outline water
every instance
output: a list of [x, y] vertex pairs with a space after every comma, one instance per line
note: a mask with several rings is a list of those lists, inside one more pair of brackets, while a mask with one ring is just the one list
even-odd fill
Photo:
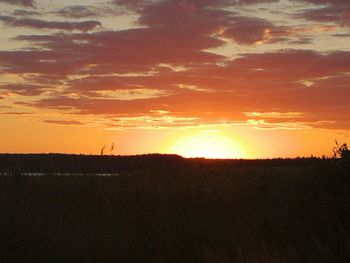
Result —
[[[21, 176], [35, 177], [52, 176], [90, 176], [107, 177], [112, 177], [121, 175], [118, 173], [51, 173], [33, 172], [26, 172], [18, 174]], [[10, 172], [0, 172], [0, 176], [12, 176], [12, 173]]]

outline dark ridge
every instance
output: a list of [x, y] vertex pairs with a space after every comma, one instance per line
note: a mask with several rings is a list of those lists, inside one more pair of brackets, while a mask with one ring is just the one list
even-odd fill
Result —
[[63, 172], [78, 173], [97, 173], [136, 172], [142, 170], [148, 171], [153, 170], [159, 171], [175, 169], [180, 166], [188, 167], [201, 165], [212, 166], [239, 167], [237, 166], [274, 167], [305, 166], [320, 164], [325, 164], [333, 161], [329, 160], [316, 158], [277, 159], [254, 160], [234, 159], [216, 159], [194, 158], [184, 158], [178, 155], [172, 154], [152, 154], [128, 156], [110, 156], [88, 155], [64, 154], [58, 154], [0, 154], [0, 172], [10, 172], [21, 173], [30, 172], [53, 173]]

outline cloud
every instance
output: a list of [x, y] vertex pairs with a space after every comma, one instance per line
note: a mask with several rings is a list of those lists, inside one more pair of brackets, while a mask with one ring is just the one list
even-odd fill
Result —
[[34, 113], [28, 112], [2, 112], [4, 113], [0, 113], [2, 115], [31, 115]]
[[12, 16], [40, 16], [41, 14], [40, 12], [29, 10], [16, 9], [12, 14]]
[[300, 118], [304, 115], [303, 114], [302, 112], [244, 112], [246, 113], [243, 113], [249, 117], [255, 117], [273, 119], [281, 119]]
[[331, 36], [342, 38], [346, 38], [350, 37], [350, 33], [345, 33], [343, 34], [334, 34]]
[[94, 29], [97, 27], [101, 26], [101, 22], [90, 20], [92, 21], [72, 22], [50, 21], [46, 21], [37, 19], [25, 18], [18, 18], [11, 16], [0, 16], [0, 21], [6, 25], [10, 26], [19, 27], [25, 27], [39, 29], [55, 29], [71, 31], [75, 30], [84, 31], [89, 31]]
[[74, 68], [82, 65], [80, 61], [76, 61], [74, 54], [72, 56], [63, 50], [60, 50], [55, 52], [38, 50], [26, 51], [21, 50], [19, 51], [0, 51], [0, 61], [3, 68], [3, 72], [14, 73], [19, 74], [30, 73], [41, 74], [60, 75], [62, 78], [70, 72], [73, 73]]
[[82, 125], [83, 123], [79, 121], [73, 120], [43, 120], [43, 122], [52, 124], [63, 125]]
[[28, 7], [34, 7], [35, 5], [35, 1], [33, 0], [0, 0], [0, 2], [9, 4], [14, 5], [18, 5]]
[[156, 1], [148, 0], [113, 0], [113, 3], [118, 6], [125, 6], [127, 8], [131, 9], [135, 9], [143, 7], [148, 4], [150, 4]]
[[328, 0], [308, 0], [306, 1], [320, 6], [313, 8], [308, 8], [301, 11], [297, 16], [299, 18], [303, 18], [307, 20], [322, 22], [333, 22], [343, 27], [350, 27], [350, 1], [336, 0], [332, 1]]
[[263, 120], [264, 119], [259, 120], [249, 119], [248, 121], [247, 119], [247, 124], [254, 127], [255, 129], [262, 130], [299, 130], [308, 129], [312, 127], [312, 124], [308, 123], [300, 122], [287, 121], [285, 122], [281, 121], [273, 123]]
[[166, 113], [159, 114], [155, 114], [153, 111], [148, 114], [143, 116], [121, 116], [113, 117], [107, 125], [108, 129], [132, 128], [150, 128], [150, 127], [154, 128], [175, 127], [184, 127], [200, 125], [205, 123], [200, 123], [198, 118], [184, 117], [178, 117], [170, 115]]
[[280, 0], [168, 0], [164, 1], [160, 0], [113, 0], [113, 3], [120, 6], [125, 6], [130, 8], [151, 6], [152, 5], [161, 5], [162, 3], [169, 4], [176, 6], [184, 7], [192, 9], [193, 7], [198, 8], [214, 7], [215, 8], [228, 6], [243, 5], [251, 5], [263, 3], [268, 3], [277, 2]]
[[[248, 54], [223, 66], [212, 65], [207, 67], [195, 68], [180, 72], [162, 72], [158, 74], [147, 76], [131, 76], [89, 77], [78, 80], [67, 82], [68, 87], [66, 93], [37, 101], [29, 105], [40, 108], [63, 109], [70, 109], [81, 114], [110, 115], [118, 115], [123, 114], [129, 117], [146, 116], [156, 110], [166, 111], [172, 116], [180, 118], [197, 118], [203, 122], [225, 122], [242, 121], [253, 118], [271, 123], [305, 123], [309, 126], [321, 127], [318, 121], [322, 120], [322, 127], [333, 128], [343, 128], [350, 127], [350, 122], [348, 118], [349, 106], [347, 99], [350, 95], [347, 85], [350, 81], [350, 77], [347, 73], [350, 69], [350, 52], [335, 52], [327, 54], [321, 54], [313, 51], [295, 50], [286, 50], [262, 54]], [[106, 90], [119, 90], [129, 86], [148, 88], [160, 87], [171, 92], [167, 95], [124, 100], [103, 96], [96, 97], [91, 95], [91, 91]], [[199, 89], [179, 89], [179, 84], [197, 87]], [[73, 97], [74, 92], [81, 96]], [[311, 86], [304, 85], [309, 81]]]
[[277, 28], [274, 24], [264, 19], [257, 18], [241, 17], [236, 17], [234, 22], [223, 32], [223, 36], [227, 37], [232, 39], [239, 44], [243, 44], [247, 45], [254, 44], [261, 42], [269, 38], [269, 33]]
[[239, 44], [250, 45], [269, 38], [274, 34], [274, 41], [284, 41], [288, 34], [284, 31], [283, 38], [279, 39], [277, 34], [281, 33], [282, 29], [276, 26], [271, 22], [265, 19], [248, 16], [243, 16], [234, 11], [223, 8], [225, 7], [239, 5], [248, 5], [250, 4], [276, 2], [274, 1], [241, 1], [219, 0], [204, 0], [200, 1], [192, 0], [168, 0], [164, 1], [126, 1], [115, 1], [119, 4], [143, 7], [136, 10], [139, 16], [138, 23], [144, 25], [150, 28], [165, 28], [171, 32], [177, 31], [187, 35], [200, 35], [223, 36], [231, 39], [235, 41]]
[[[16, 105], [71, 114], [93, 116], [100, 118], [113, 119], [111, 127], [138, 127], [196, 125], [203, 123], [223, 123], [246, 122], [266, 128], [294, 129], [300, 127], [350, 128], [348, 97], [349, 93], [350, 52], [344, 51], [321, 53], [310, 50], [287, 50], [269, 51], [249, 47], [252, 53], [243, 54], [241, 45], [297, 41], [308, 44], [311, 40], [309, 32], [327, 30], [315, 27], [325, 25], [282, 26], [266, 19], [241, 14], [236, 10], [224, 8], [229, 4], [247, 5], [266, 1], [227, 1], [199, 0], [185, 1], [165, 0], [161, 1], [114, 1], [120, 5], [125, 5], [138, 15], [137, 27], [123, 30], [108, 30], [96, 32], [65, 32], [61, 33], [17, 36], [15, 40], [30, 44], [27, 49], [7, 51], [0, 51], [0, 62], [4, 73], [20, 74], [30, 86], [3, 84], [2, 91], [34, 97], [29, 101], [16, 101]], [[233, 60], [208, 50], [223, 47], [228, 39], [237, 43], [237, 56]], [[80, 18], [92, 15], [86, 6], [73, 6], [62, 9], [62, 16]], [[167, 112], [160, 116], [154, 112]]]
[[44, 92], [44, 86], [35, 84], [5, 84], [1, 85], [0, 83], [0, 90], [8, 94], [16, 94], [26, 96], [35, 96], [39, 95]]
[[300, 0], [302, 1], [311, 3], [319, 5], [337, 5], [348, 4], [346, 0], [345, 1], [343, 0]]
[[94, 17], [99, 15], [99, 10], [95, 7], [91, 6], [76, 5], [72, 6], [68, 6], [61, 9], [53, 13], [68, 18], [77, 18]]
[[224, 43], [214, 37], [198, 34], [193, 30], [193, 37], [189, 38], [187, 33], [175, 29], [159, 28], [139, 28], [121, 31], [108, 31], [86, 34], [72, 34], [70, 35], [60, 34], [48, 36], [21, 36], [16, 38], [20, 40], [32, 41], [37, 47], [41, 47], [45, 50], [27, 51], [0, 52], [0, 60], [4, 64], [8, 66], [8, 70], [14, 72], [23, 72], [66, 74], [80, 73], [81, 74], [103, 74], [120, 73], [141, 72], [150, 71], [154, 67], [161, 63], [179, 65], [187, 67], [200, 63], [214, 63], [224, 57], [203, 50], [219, 46]]
[[[224, 6], [234, 2], [209, 0], [201, 1], [181, 1], [167, 0], [165, 1], [147, 1], [127, 3], [141, 4], [143, 8], [137, 11], [139, 15], [138, 23], [145, 27], [114, 31], [106, 31], [90, 33], [17, 36], [16, 40], [28, 41], [34, 46], [43, 50], [25, 51], [0, 52], [0, 59], [6, 66], [8, 72], [55, 74], [59, 75], [76, 74], [100, 74], [149, 72], [159, 69], [159, 64], [166, 64], [188, 68], [194, 67], [205, 64], [212, 64], [224, 61], [226, 57], [207, 51], [213, 48], [218, 48], [226, 43], [221, 39], [223, 35], [241, 44], [253, 44], [260, 41], [272, 42], [277, 41], [285, 41], [290, 33], [287, 29], [276, 26], [265, 19], [241, 16], [234, 12], [210, 7], [217, 6]], [[87, 22], [58, 22], [64, 24], [50, 24], [46, 26], [65, 28], [67, 30], [89, 30], [98, 25], [96, 21], [86, 25]], [[3, 17], [2, 20], [8, 23], [44, 27], [37, 20], [25, 22], [16, 18]], [[73, 16], [81, 10], [85, 10], [86, 6], [74, 6], [64, 10]], [[250, 4], [263, 1], [241, 1], [240, 3]]]
[[[41, 69], [43, 73], [56, 72], [56, 74], [100, 74], [142, 72], [151, 71], [161, 63], [184, 67], [193, 67], [199, 64], [220, 62], [226, 58], [206, 50], [219, 47], [225, 44], [218, 33], [223, 27], [226, 31], [226, 35], [240, 43], [252, 44], [265, 38], [268, 30], [274, 29], [274, 39], [278, 38], [277, 29], [272, 23], [262, 19], [243, 17], [226, 10], [207, 8], [215, 3], [223, 5], [226, 1], [208, 1], [162, 1], [147, 5], [139, 13], [139, 23], [146, 27], [115, 31], [107, 31], [85, 34], [69, 34], [19, 36], [15, 39], [28, 41], [45, 50], [28, 53], [22, 51], [0, 54], [0, 60], [4, 60], [10, 70], [20, 72], [30, 72], [39, 73]], [[68, 23], [60, 26], [69, 29], [77, 27], [81, 30], [87, 30], [91, 28], [80, 28], [86, 24]], [[15, 18], [2, 18], [10, 23], [19, 23]], [[23, 57], [19, 67], [18, 63], [19, 57]], [[91, 25], [92, 29], [98, 22]]]

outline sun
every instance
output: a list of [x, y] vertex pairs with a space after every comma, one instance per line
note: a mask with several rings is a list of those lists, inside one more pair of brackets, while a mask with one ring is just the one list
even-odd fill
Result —
[[244, 153], [240, 145], [230, 138], [226, 136], [219, 134], [212, 134], [201, 133], [181, 138], [176, 141], [170, 150], [172, 152], [188, 158], [198, 157], [224, 159], [239, 158], [243, 158]]

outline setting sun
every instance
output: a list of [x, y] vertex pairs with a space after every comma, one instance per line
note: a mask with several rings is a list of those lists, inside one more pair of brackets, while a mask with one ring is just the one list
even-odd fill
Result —
[[204, 133], [202, 134], [197, 134], [182, 138], [176, 141], [174, 145], [171, 148], [171, 152], [179, 154], [185, 157], [193, 157], [216, 158], [224, 159], [235, 158], [243, 158], [244, 154], [240, 146], [235, 142], [231, 139], [223, 135], [217, 134], [208, 134]]

